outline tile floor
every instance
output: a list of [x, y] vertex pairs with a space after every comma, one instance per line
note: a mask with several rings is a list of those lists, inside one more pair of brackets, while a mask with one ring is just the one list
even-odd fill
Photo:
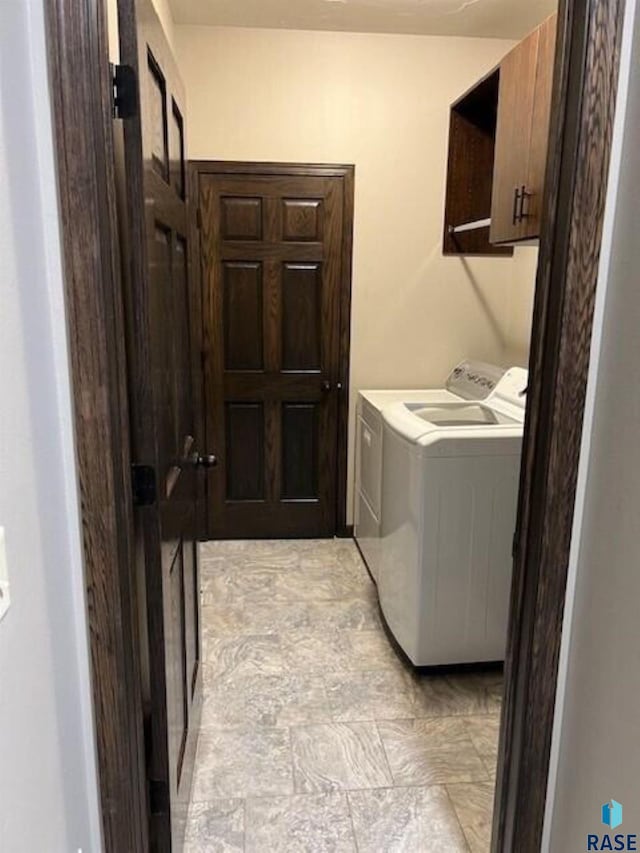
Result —
[[347, 853], [450, 853], [488, 850], [489, 844], [502, 678], [496, 673], [417, 677], [396, 655], [381, 626], [374, 587], [354, 544], [347, 540], [210, 542], [202, 547], [204, 707], [184, 853], [224, 852], [269, 853]]

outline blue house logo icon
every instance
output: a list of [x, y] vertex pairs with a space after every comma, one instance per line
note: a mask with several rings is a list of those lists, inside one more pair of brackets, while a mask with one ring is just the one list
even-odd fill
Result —
[[623, 820], [623, 805], [611, 798], [611, 801], [602, 805], [602, 823], [610, 828], [614, 829], [621, 825]]
[[[587, 851], [638, 851], [638, 835], [633, 833], [603, 832], [602, 834], [592, 833], [587, 834]], [[601, 822], [613, 831], [623, 823], [623, 808], [622, 804], [612, 799], [601, 806]]]

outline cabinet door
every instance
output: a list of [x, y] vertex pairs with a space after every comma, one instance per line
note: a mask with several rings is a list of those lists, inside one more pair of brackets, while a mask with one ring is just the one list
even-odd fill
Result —
[[534, 102], [526, 189], [527, 195], [524, 201], [522, 211], [524, 215], [521, 222], [522, 238], [537, 238], [540, 234], [541, 215], [547, 156], [553, 80], [557, 22], [557, 15], [553, 15], [544, 22], [538, 31], [539, 35]]
[[490, 237], [492, 243], [511, 242], [523, 239], [526, 220], [519, 219], [520, 204], [519, 195], [523, 186], [527, 185], [529, 156], [532, 134], [539, 34], [537, 29], [512, 50], [501, 63], [496, 138]]

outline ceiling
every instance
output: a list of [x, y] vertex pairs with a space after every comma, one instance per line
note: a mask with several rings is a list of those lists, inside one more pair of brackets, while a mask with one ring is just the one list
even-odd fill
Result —
[[185, 24], [362, 32], [446, 35], [511, 38], [523, 37], [557, 7], [557, 0], [169, 0], [176, 24]]

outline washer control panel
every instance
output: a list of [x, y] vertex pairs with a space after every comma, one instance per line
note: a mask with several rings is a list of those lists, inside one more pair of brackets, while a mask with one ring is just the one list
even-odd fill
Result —
[[511, 367], [504, 375], [497, 385], [494, 398], [521, 409], [525, 409], [528, 378], [528, 370], [518, 367]]
[[462, 362], [455, 367], [447, 379], [446, 386], [447, 390], [465, 399], [474, 400], [485, 399], [494, 389], [505, 373], [504, 368], [482, 362], [466, 360]]

